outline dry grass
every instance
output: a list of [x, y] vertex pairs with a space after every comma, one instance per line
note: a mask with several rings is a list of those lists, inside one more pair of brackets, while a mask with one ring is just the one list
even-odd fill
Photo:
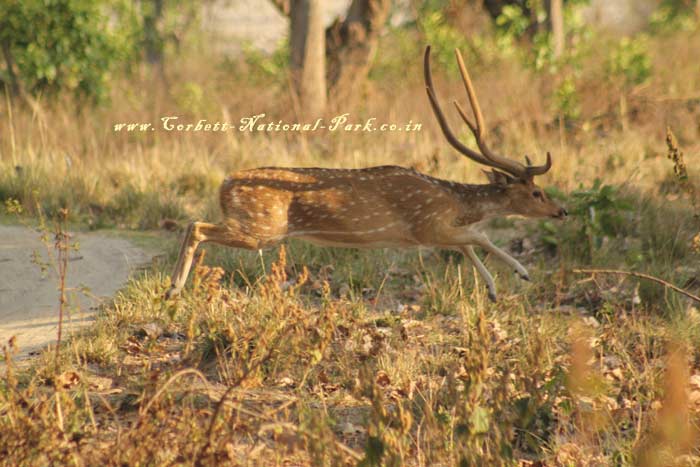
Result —
[[[66, 343], [57, 366], [49, 353], [26, 369], [15, 368], [8, 348], [0, 391], [0, 460], [7, 465], [183, 465], [470, 465], [697, 465], [700, 412], [700, 315], [697, 306], [656, 285], [610, 277], [580, 278], [569, 271], [589, 261], [652, 273], [697, 293], [699, 269], [690, 241], [698, 229], [687, 194], [678, 188], [664, 143], [666, 125], [676, 130], [692, 182], [700, 146], [698, 79], [693, 58], [699, 56], [697, 33], [680, 33], [652, 41], [653, 78], [647, 85], [628, 91], [626, 132], [616, 114], [619, 97], [605, 78], [600, 58], [590, 57], [580, 77], [582, 123], [561, 134], [549, 98], [559, 76], [540, 76], [504, 60], [477, 66], [473, 73], [496, 147], [513, 154], [554, 152], [556, 166], [541, 182], [567, 193], [597, 178], [617, 187], [633, 209], [622, 214], [624, 223], [599, 236], [594, 256], [584, 258], [575, 239], [583, 219], [555, 228], [556, 248], [544, 240], [548, 230], [536, 222], [501, 221], [492, 226], [497, 236], [532, 271], [533, 283], [524, 285], [496, 264], [502, 299], [490, 304], [477, 280], [456, 256], [439, 252], [359, 251], [317, 248], [292, 241], [286, 249], [258, 255], [209, 247], [181, 301], [163, 302], [169, 264], [134, 279], [100, 315], [92, 329]], [[353, 115], [424, 123], [424, 131], [410, 134], [337, 134], [303, 139], [293, 135], [114, 134], [110, 125], [123, 121], [155, 121], [162, 115], [232, 120], [259, 112], [294, 121], [293, 106], [284, 87], [271, 78], [246, 79], [246, 65], [180, 64], [173, 72], [171, 93], [167, 95], [142, 75], [123, 82], [109, 109], [76, 111], [68, 104], [45, 104], [45, 114], [36, 115], [4, 105], [0, 141], [0, 198], [18, 199], [31, 214], [35, 199], [49, 215], [68, 206], [76, 225], [154, 228], [167, 219], [217, 218], [216, 187], [227, 171], [263, 165], [315, 165], [351, 167], [398, 163], [457, 180], [480, 181], [479, 168], [454, 156], [443, 142], [429, 112], [419, 73], [420, 55], [417, 49], [407, 71], [370, 84]], [[437, 84], [444, 99], [463, 94], [455, 79], [443, 77]], [[173, 253], [178, 236], [165, 233]], [[200, 98], [191, 83], [206, 91]]]

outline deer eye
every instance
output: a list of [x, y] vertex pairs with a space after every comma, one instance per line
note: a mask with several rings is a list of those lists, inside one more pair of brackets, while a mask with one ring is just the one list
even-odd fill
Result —
[[531, 194], [536, 198], [542, 198], [542, 192], [540, 191], [535, 191]]

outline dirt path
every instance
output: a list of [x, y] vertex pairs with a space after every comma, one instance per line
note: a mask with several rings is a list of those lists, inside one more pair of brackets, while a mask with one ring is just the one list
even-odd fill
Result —
[[[46, 259], [46, 248], [41, 242], [38, 234], [25, 227], [0, 225], [0, 345], [6, 344], [9, 338], [14, 335], [20, 350], [20, 357], [24, 357], [55, 341], [58, 321], [58, 279], [53, 271], [45, 276], [32, 260], [32, 256], [35, 251]], [[90, 323], [100, 302], [114, 294], [127, 280], [134, 269], [150, 262], [152, 255], [124, 239], [89, 233], [77, 233], [73, 238], [79, 242], [79, 250], [70, 253], [68, 266], [67, 283], [68, 287], [86, 286], [92, 297], [72, 292], [69, 297], [70, 318], [64, 320], [65, 336], [73, 330]]]

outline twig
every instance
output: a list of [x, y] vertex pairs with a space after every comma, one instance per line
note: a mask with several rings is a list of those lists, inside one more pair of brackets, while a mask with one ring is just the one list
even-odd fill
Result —
[[60, 352], [64, 314], [67, 301], [66, 294], [66, 281], [69, 251], [70, 247], [65, 225], [67, 218], [68, 212], [66, 208], [60, 210], [60, 219], [56, 222], [55, 237], [55, 247], [58, 252], [57, 266], [59, 275], [59, 312], [56, 347], [55, 358], [55, 370], [58, 374], [59, 368]]
[[176, 373], [167, 380], [158, 390], [154, 395], [148, 402], [140, 411], [140, 418], [148, 412], [153, 403], [157, 401], [158, 399], [165, 391], [171, 384], [181, 377], [191, 374], [197, 377], [204, 383], [205, 387], [209, 384], [205, 376], [199, 371], [195, 369], [191, 368], [187, 368]]
[[272, 344], [268, 346], [268, 350], [264, 356], [250, 366], [248, 366], [238, 378], [230, 384], [226, 391], [222, 395], [215, 407], [213, 414], [211, 415], [209, 424], [206, 435], [206, 442], [202, 448], [195, 457], [194, 465], [202, 465], [202, 458], [210, 448], [213, 442], [214, 431], [216, 420], [230, 394], [255, 370], [270, 359], [277, 349], [277, 345], [288, 333], [292, 329], [292, 324], [288, 324], [278, 335], [274, 337]]
[[662, 285], [699, 303], [700, 303], [700, 297], [699, 297], [664, 280], [647, 274], [635, 272], [607, 269], [573, 269], [572, 272], [580, 274], [610, 274], [630, 276], [645, 279]]

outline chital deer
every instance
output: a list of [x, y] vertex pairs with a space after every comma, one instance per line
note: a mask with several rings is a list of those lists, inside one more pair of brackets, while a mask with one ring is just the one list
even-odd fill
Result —
[[568, 213], [534, 184], [532, 177], [546, 173], [552, 164], [549, 152], [544, 166], [532, 166], [526, 156], [527, 166], [494, 153], [485, 144], [486, 127], [471, 81], [459, 51], [456, 56], [475, 120], [471, 121], [456, 101], [457, 110], [474, 135], [480, 152], [468, 148], [454, 136], [441, 109], [433, 86], [430, 68], [430, 46], [424, 55], [424, 74], [427, 92], [433, 111], [448, 142], [464, 156], [493, 169], [487, 173], [490, 183], [483, 185], [473, 185], [438, 179], [405, 167], [385, 166], [353, 170], [313, 168], [261, 168], [233, 173], [220, 187], [220, 201], [224, 220], [218, 224], [194, 222], [187, 229], [166, 298], [178, 294], [185, 284], [197, 246], [203, 241], [252, 250], [273, 246], [287, 238], [301, 238], [320, 245], [369, 248], [426, 246], [460, 250], [470, 259], [487, 285], [490, 299], [496, 301], [496, 288], [492, 277], [472, 248], [475, 244], [511, 266], [523, 279], [528, 279], [528, 273], [522, 265], [476, 229], [476, 224], [489, 218], [514, 214], [529, 217], [563, 218]]

